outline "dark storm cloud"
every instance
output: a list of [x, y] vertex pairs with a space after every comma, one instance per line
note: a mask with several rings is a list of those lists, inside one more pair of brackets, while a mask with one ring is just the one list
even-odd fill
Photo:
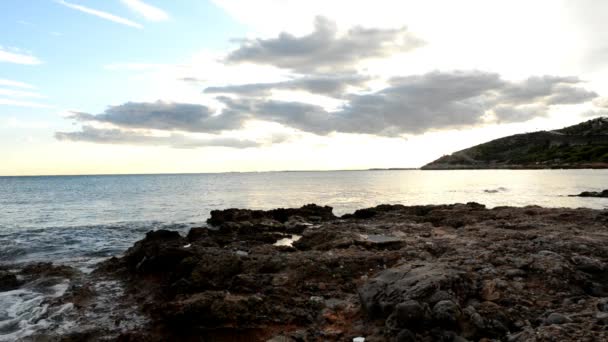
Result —
[[195, 104], [171, 103], [158, 101], [150, 103], [141, 103], [129, 102], [121, 105], [109, 107], [106, 111], [100, 114], [96, 115], [78, 112], [74, 112], [72, 116], [75, 120], [83, 122], [92, 122], [109, 123], [119, 127], [131, 128], [152, 129], [174, 131], [199, 132], [206, 133], [239, 128], [242, 123], [240, 119], [236, 117], [229, 117], [221, 115], [216, 115], [206, 106]]
[[250, 62], [251, 63], [271, 65], [301, 73], [328, 72], [351, 69], [358, 61], [371, 58], [385, 57], [398, 52], [406, 52], [422, 46], [424, 43], [405, 28], [393, 29], [374, 29], [359, 27], [355, 27], [349, 30], [343, 35], [338, 35], [336, 24], [323, 17], [317, 17], [314, 26], [314, 31], [308, 35], [299, 37], [283, 32], [277, 38], [265, 39], [243, 39], [240, 48], [233, 51], [227, 56], [226, 61], [230, 63]]
[[349, 73], [348, 75], [335, 75], [311, 76], [303, 77], [288, 81], [271, 83], [259, 83], [205, 88], [204, 93], [211, 93], [234, 94], [244, 96], [264, 96], [269, 95], [272, 90], [297, 90], [306, 91], [315, 94], [325, 95], [338, 98], [343, 96], [346, 92], [349, 86], [362, 86], [371, 78]]
[[148, 145], [157, 146], [168, 146], [176, 148], [220, 147], [241, 148], [257, 147], [261, 145], [255, 141], [216, 137], [204, 139], [191, 138], [183, 135], [174, 133], [168, 136], [153, 136], [133, 131], [117, 129], [101, 129], [84, 125], [81, 131], [73, 132], [57, 132], [54, 137], [61, 141], [77, 141], [106, 144]]

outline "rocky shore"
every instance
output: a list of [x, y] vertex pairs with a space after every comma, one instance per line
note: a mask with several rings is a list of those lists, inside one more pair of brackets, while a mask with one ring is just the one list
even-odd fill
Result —
[[608, 339], [608, 210], [497, 207], [490, 210], [477, 203], [464, 204], [417, 206], [385, 205], [361, 210], [339, 218], [334, 216], [330, 207], [308, 205], [298, 209], [278, 209], [267, 211], [232, 209], [212, 212], [208, 227], [192, 228], [186, 237], [171, 231], [151, 231], [119, 258], [112, 258], [100, 264], [88, 281], [67, 291], [62, 300], [79, 303], [76, 307], [83, 315], [95, 301], [94, 281], [118, 280], [126, 291], [117, 300], [122, 308], [136, 308], [145, 318], [138, 327], [123, 325], [128, 318], [114, 316], [116, 329], [102, 326], [59, 338], [64, 340], [179, 341], [600, 341]]

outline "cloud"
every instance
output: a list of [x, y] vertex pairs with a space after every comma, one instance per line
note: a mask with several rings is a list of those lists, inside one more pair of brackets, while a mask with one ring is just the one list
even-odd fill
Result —
[[[389, 86], [373, 93], [344, 95], [348, 102], [338, 111], [328, 111], [317, 105], [298, 102], [280, 101], [262, 97], [256, 98], [238, 98], [218, 97], [226, 106], [225, 115], [271, 121], [316, 134], [325, 134], [333, 132], [374, 134], [384, 136], [395, 136], [403, 134], [418, 134], [426, 131], [475, 126], [483, 123], [492, 112], [499, 122], [520, 122], [546, 115], [549, 106], [557, 104], [583, 103], [597, 95], [576, 86], [581, 81], [573, 78], [545, 77], [533, 78], [520, 82], [510, 82], [502, 79], [499, 74], [476, 71], [465, 71], [443, 72], [436, 71], [421, 75], [398, 77], [389, 80]], [[542, 80], [542, 87], [538, 86], [537, 80]]]
[[499, 122], [524, 122], [533, 119], [537, 117], [541, 117], [546, 115], [549, 108], [545, 105], [531, 104], [533, 105], [498, 105], [492, 109], [494, 115]]
[[5, 62], [18, 64], [31, 65], [38, 65], [43, 63], [39, 59], [31, 55], [18, 52], [12, 51], [5, 49], [0, 46], [0, 62]]
[[129, 130], [97, 128], [85, 125], [80, 132], [59, 132], [55, 133], [55, 138], [61, 141], [75, 141], [106, 144], [121, 144], [151, 146], [168, 146], [176, 148], [222, 147], [237, 148], [247, 148], [261, 146], [255, 141], [221, 137], [203, 138], [195, 138], [173, 133], [167, 136], [158, 136]]
[[582, 88], [575, 86], [583, 82], [579, 78], [574, 77], [542, 76], [532, 77], [520, 82], [510, 84], [502, 90], [502, 94], [501, 101], [518, 104], [534, 101], [548, 105], [569, 104], [574, 104], [586, 102], [598, 96], [595, 92], [588, 91]]
[[593, 103], [596, 107], [605, 108], [607, 108], [608, 110], [608, 97], [601, 97], [594, 100]]
[[107, 20], [117, 23], [136, 28], [141, 29], [144, 27], [140, 24], [132, 21], [122, 17], [120, 17], [110, 13], [102, 11], [79, 5], [67, 2], [63, 0], [55, 0], [55, 2], [62, 5], [72, 9], [76, 10]]
[[316, 17], [313, 32], [305, 36], [297, 37], [285, 32], [279, 34], [278, 38], [264, 39], [245, 39], [241, 41], [241, 46], [229, 54], [225, 60], [229, 63], [240, 63], [245, 62], [270, 65], [300, 73], [323, 72], [332, 72], [351, 69], [361, 60], [385, 57], [400, 52], [406, 52], [421, 47], [424, 43], [404, 28], [394, 29], [372, 29], [360, 27], [352, 28], [342, 35], [338, 35], [337, 27], [334, 23], [323, 17]]
[[[497, 73], [478, 71], [435, 71], [424, 74], [390, 78], [384, 88], [369, 93], [348, 93], [346, 84], [364, 82], [358, 75], [336, 77], [327, 79], [317, 76], [306, 76], [283, 82], [222, 87], [206, 92], [233, 92], [228, 96], [216, 96], [223, 108], [219, 113], [204, 105], [196, 104], [165, 102], [131, 102], [111, 107], [97, 115], [73, 112], [71, 118], [87, 125], [99, 123], [113, 126], [120, 130], [147, 129], [163, 131], [167, 133], [185, 132], [196, 133], [217, 133], [245, 128], [245, 123], [256, 120], [276, 123], [302, 131], [319, 135], [326, 135], [333, 132], [363, 134], [392, 137], [408, 134], [420, 134], [428, 131], [472, 127], [493, 121], [502, 123], [521, 122], [546, 115], [552, 105], [563, 104], [584, 103], [597, 95], [580, 87], [581, 82], [578, 78], [552, 76], [532, 77], [519, 82], [505, 80]], [[336, 109], [329, 110], [316, 103], [275, 99], [270, 94], [272, 89], [301, 89], [313, 92], [324, 92], [341, 97], [343, 104]], [[157, 141], [150, 137], [140, 141]]]
[[150, 21], [165, 21], [169, 19], [169, 15], [162, 10], [158, 8], [145, 3], [139, 0], [121, 0], [121, 2], [134, 12], [142, 16], [146, 19]]
[[603, 117], [608, 118], [608, 109], [601, 109], [599, 110], [589, 110], [582, 113], [581, 116], [587, 118], [594, 118]]
[[235, 129], [241, 127], [242, 119], [234, 116], [216, 115], [208, 107], [196, 104], [174, 103], [158, 101], [150, 103], [141, 103], [129, 102], [121, 105], [109, 107], [105, 112], [97, 115], [85, 113], [74, 112], [71, 118], [83, 122], [91, 122], [108, 123], [117, 126], [127, 128], [152, 129], [161, 130], [195, 132], [204, 133]]
[[109, 70], [115, 71], [120, 70], [134, 71], [138, 71], [157, 70], [162, 68], [166, 68], [168, 65], [163, 64], [147, 63], [114, 63], [112, 64], [108, 64], [104, 66], [104, 69]]
[[209, 87], [204, 90], [205, 93], [213, 93], [262, 96], [270, 94], [272, 90], [300, 90], [309, 92], [315, 94], [325, 95], [335, 97], [340, 97], [345, 94], [349, 86], [361, 86], [371, 79], [362, 75], [348, 74], [346, 75], [331, 75], [311, 76], [303, 77], [283, 82], [265, 83], [258, 83], [217, 87]]
[[38, 93], [27, 91], [26, 91], [7, 89], [0, 88], [0, 96], [4, 96], [16, 98], [45, 98], [45, 96]]
[[19, 107], [38, 108], [55, 108], [54, 106], [50, 105], [31, 102], [23, 101], [15, 101], [17, 100], [6, 99], [0, 98], [0, 105], [13, 106]]
[[36, 87], [30, 84], [23, 82], [16, 81], [12, 80], [4, 79], [0, 79], [0, 86], [4, 86], [22, 88], [31, 89], [35, 89]]

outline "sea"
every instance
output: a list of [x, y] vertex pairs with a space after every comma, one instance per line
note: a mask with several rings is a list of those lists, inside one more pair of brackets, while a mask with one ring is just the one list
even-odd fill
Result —
[[[118, 256], [150, 230], [169, 229], [185, 233], [191, 228], [204, 226], [211, 210], [231, 208], [268, 209], [283, 207], [298, 207], [310, 203], [333, 206], [335, 215], [342, 215], [360, 209], [386, 203], [412, 205], [478, 202], [488, 207], [540, 205], [546, 207], [558, 207], [608, 209], [608, 198], [569, 197], [583, 191], [600, 191], [608, 188], [608, 170], [371, 170], [365, 171], [271, 172], [198, 174], [0, 177], [0, 265], [17, 265], [45, 261], [76, 267], [85, 273], [91, 272], [97, 263], [111, 256]], [[20, 340], [42, 329], [60, 329], [49, 321], [49, 307], [41, 311], [41, 304], [50, 296], [60, 296], [68, 284], [58, 284], [51, 290], [21, 289], [0, 293], [0, 341]]]

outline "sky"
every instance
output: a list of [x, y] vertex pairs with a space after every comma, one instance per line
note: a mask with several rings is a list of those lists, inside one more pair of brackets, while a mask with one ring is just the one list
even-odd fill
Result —
[[356, 169], [421, 166], [441, 156], [480, 143], [511, 134], [559, 128], [608, 114], [608, 23], [602, 16], [608, 12], [608, 2], [600, 0], [550, 0], [526, 1], [450, 0], [405, 1], [179, 0], [0, 0], [0, 175], [54, 175]]

